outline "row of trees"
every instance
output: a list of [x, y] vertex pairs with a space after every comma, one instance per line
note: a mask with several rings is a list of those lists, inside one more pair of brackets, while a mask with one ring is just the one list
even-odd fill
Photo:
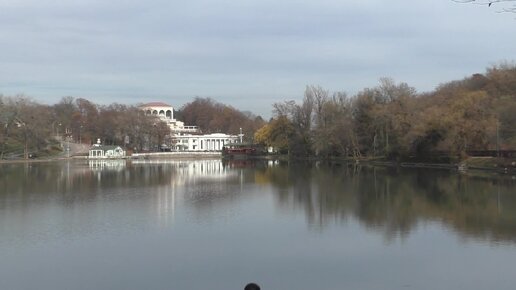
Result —
[[[307, 86], [302, 103], [290, 101], [273, 104], [273, 118], [268, 122], [250, 113], [242, 112], [208, 98], [196, 98], [174, 114], [187, 124], [200, 126], [204, 133], [223, 132], [233, 134], [239, 133], [241, 128], [247, 137], [254, 135], [254, 142], [274, 147], [293, 156], [316, 156], [320, 157], [347, 156], [359, 157], [364, 156], [398, 158], [429, 156], [439, 151], [460, 155], [472, 150], [516, 149], [516, 64], [501, 64], [487, 69], [484, 74], [476, 74], [463, 80], [446, 83], [429, 93], [420, 93], [405, 83], [397, 83], [387, 78], [381, 79], [376, 87], [364, 89], [351, 97], [342, 92], [331, 93], [320, 86]], [[160, 144], [174, 142], [166, 139], [170, 133], [168, 126], [154, 117], [145, 115], [138, 107], [118, 104], [99, 105], [82, 98], [65, 97], [58, 103], [51, 106], [40, 104], [24, 96], [0, 97], [0, 159], [7, 154], [13, 155], [48, 149], [55, 136], [78, 142], [92, 144], [99, 137], [104, 144], [119, 144], [135, 150], [157, 149]]]
[[476, 74], [471, 77], [441, 85], [431, 93], [418, 94], [415, 89], [404, 83], [397, 83], [387, 78], [381, 79], [378, 86], [364, 89], [350, 98], [343, 92], [331, 93], [319, 86], [307, 86], [302, 103], [291, 101], [274, 104], [273, 117], [270, 122], [256, 132], [254, 139], [258, 142], [295, 156], [317, 156], [321, 157], [338, 156], [382, 156], [392, 158], [421, 157], [428, 156], [438, 152], [446, 152], [460, 155], [472, 150], [516, 149], [516, 66], [511, 64], [502, 64], [488, 69], [485, 74]]
[[24, 155], [27, 159], [29, 152], [48, 152], [57, 139], [89, 144], [95, 143], [97, 138], [101, 139], [104, 144], [116, 144], [123, 145], [129, 148], [139, 150], [156, 147], [161, 144], [170, 131], [169, 127], [155, 117], [146, 115], [136, 106], [130, 106], [118, 104], [113, 104], [105, 106], [95, 104], [85, 99], [79, 98], [65, 97], [58, 103], [51, 106], [40, 104], [25, 96], [20, 95], [12, 97], [0, 96], [0, 124], [2, 129], [0, 133], [0, 158]]
[[230, 106], [217, 102], [210, 98], [202, 98], [196, 97], [193, 101], [184, 105], [176, 115], [188, 125], [195, 125], [202, 129], [203, 133], [211, 133], [222, 132], [230, 134], [240, 134], [240, 128], [248, 140], [250, 142], [255, 131], [265, 124], [265, 121], [259, 116], [254, 115], [250, 112], [242, 112]]
[[[58, 151], [57, 141], [64, 140], [88, 144], [95, 143], [98, 137], [105, 145], [116, 144], [138, 151], [145, 150], [156, 150], [163, 144], [173, 145], [174, 141], [170, 134], [170, 129], [166, 123], [153, 116], [147, 115], [137, 106], [124, 105], [115, 103], [108, 105], [99, 105], [82, 98], [64, 97], [56, 105], [46, 105], [40, 104], [25, 96], [21, 95], [10, 97], [0, 95], [0, 159], [7, 157], [24, 155], [26, 159], [30, 152], [48, 152], [53, 148]], [[233, 134], [238, 134], [241, 128], [245, 135], [252, 137], [255, 131], [265, 123], [261, 117], [245, 112], [241, 112], [231, 107], [207, 98], [196, 98], [194, 101], [183, 106], [180, 111], [175, 112], [176, 117], [189, 125], [198, 125], [204, 133], [223, 132]]]

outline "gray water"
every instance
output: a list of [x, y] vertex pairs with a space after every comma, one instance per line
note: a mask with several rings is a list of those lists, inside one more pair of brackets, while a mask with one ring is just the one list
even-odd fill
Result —
[[219, 160], [131, 162], [126, 161], [13, 164], [0, 164], [0, 289], [240, 289], [251, 280], [268, 289], [514, 289], [516, 282], [516, 182], [514, 177], [483, 174], [473, 175], [447, 171], [356, 167], [336, 164], [285, 164], [269, 162], [249, 162], [224, 163]]

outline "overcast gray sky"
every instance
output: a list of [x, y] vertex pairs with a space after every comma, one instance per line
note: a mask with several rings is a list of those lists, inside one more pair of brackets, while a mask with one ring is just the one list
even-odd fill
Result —
[[186, 1], [164, 0], [133, 1], [129, 0], [0, 0], [0, 94], [11, 95], [22, 93], [40, 102], [54, 104], [64, 96], [82, 97], [101, 104], [116, 102], [130, 104], [154, 101], [163, 101], [178, 107], [192, 100], [194, 96], [209, 97], [240, 109], [269, 116], [272, 103], [290, 99], [301, 99], [306, 85], [318, 84], [332, 91], [345, 91], [352, 94], [364, 88], [377, 85], [379, 77], [391, 77], [415, 87], [419, 92], [432, 90], [440, 83], [469, 76], [503, 60], [514, 61], [516, 54], [516, 14], [497, 14], [497, 4], [490, 7], [455, 3], [450, 0], [320, 0], [316, 1], [282, 0], [190, 0]]

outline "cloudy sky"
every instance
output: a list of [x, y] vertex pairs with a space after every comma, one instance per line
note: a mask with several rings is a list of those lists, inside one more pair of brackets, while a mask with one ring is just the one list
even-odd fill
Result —
[[314, 1], [292, 0], [151, 0], [143, 1], [121, 0], [0, 0], [0, 95], [26, 94], [39, 102], [53, 104], [65, 96], [82, 97], [101, 104], [116, 102], [130, 104], [154, 101], [163, 101], [178, 107], [192, 100], [194, 96], [209, 97], [241, 109], [268, 116], [273, 102], [301, 98], [306, 85], [318, 84], [332, 91], [345, 91], [352, 94], [366, 87], [376, 86], [380, 77], [391, 77], [415, 87], [419, 92], [432, 90], [440, 83], [469, 76], [503, 60], [516, 60], [516, 14], [496, 13], [499, 3], [490, 7], [455, 3], [450, 0], [322, 0]]

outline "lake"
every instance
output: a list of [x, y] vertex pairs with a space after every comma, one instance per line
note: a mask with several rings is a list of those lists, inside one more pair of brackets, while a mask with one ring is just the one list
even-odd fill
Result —
[[152, 160], [148, 161], [82, 161], [10, 164], [0, 164], [0, 289], [242, 289], [247, 282], [257, 282], [264, 289], [455, 289], [514, 289], [516, 281], [516, 180], [514, 176], [456, 172], [443, 170], [357, 167], [343, 164], [259, 162], [247, 161], [225, 162], [218, 160]]

